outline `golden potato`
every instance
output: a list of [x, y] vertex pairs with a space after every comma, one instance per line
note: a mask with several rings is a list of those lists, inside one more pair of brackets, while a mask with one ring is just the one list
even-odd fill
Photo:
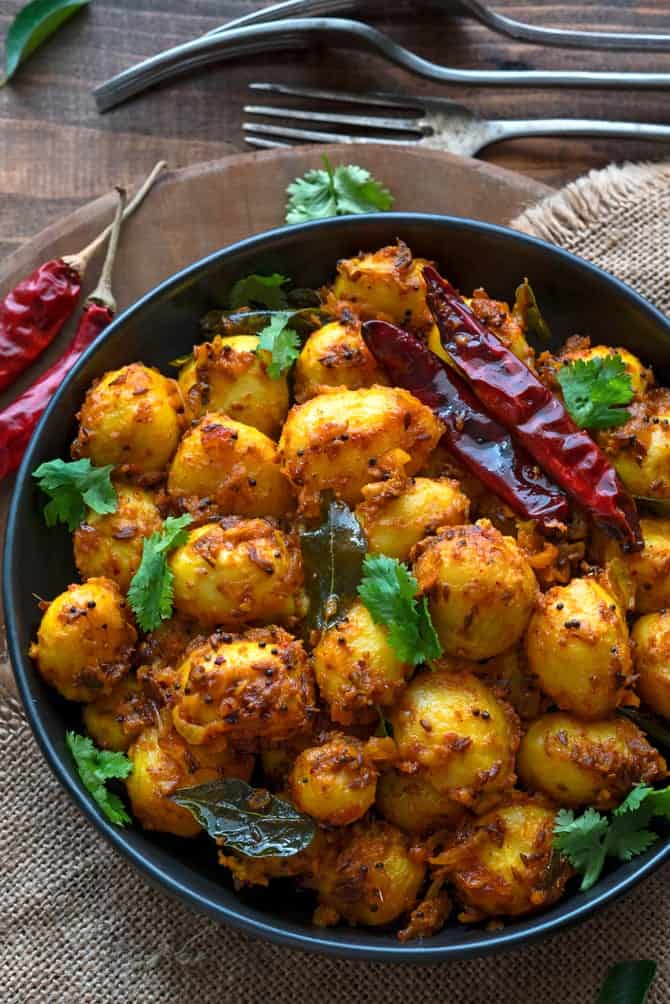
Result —
[[[137, 658], [138, 666], [137, 675], [145, 690], [155, 704], [161, 706], [172, 703], [175, 696], [174, 685], [178, 682], [176, 670], [183, 660], [186, 648], [198, 637], [198, 625], [192, 620], [176, 615], [161, 623], [154, 631], [147, 634], [138, 647]], [[205, 638], [200, 637], [198, 641], [202, 642]]]
[[553, 831], [556, 809], [547, 800], [512, 792], [506, 801], [477, 819], [467, 818], [450, 846], [430, 861], [451, 880], [466, 911], [458, 917], [466, 923], [488, 917], [525, 915], [552, 904], [561, 897], [572, 870], [566, 861], [553, 855]]
[[180, 511], [185, 511], [200, 519], [214, 518], [219, 515], [263, 516], [284, 517], [292, 508], [290, 485], [280, 470], [275, 443], [259, 430], [232, 420], [220, 412], [209, 412], [183, 436], [169, 470], [167, 488], [169, 496]]
[[177, 384], [154, 369], [135, 363], [107, 373], [89, 389], [79, 414], [79, 431], [71, 449], [74, 458], [88, 457], [95, 466], [112, 464], [121, 474], [140, 477], [145, 481], [160, 478], [176, 449], [183, 422], [183, 406]]
[[373, 483], [363, 488], [364, 501], [357, 506], [355, 514], [367, 537], [369, 551], [374, 554], [383, 554], [403, 561], [407, 560], [413, 547], [421, 540], [442, 527], [466, 523], [469, 517], [469, 499], [463, 494], [457, 481], [444, 478], [436, 479], [418, 477], [409, 479], [399, 478], [386, 482]]
[[366, 751], [365, 744], [356, 738], [337, 734], [322, 745], [306, 749], [298, 755], [288, 776], [288, 787], [292, 801], [297, 809], [326, 824], [337, 826], [347, 825], [361, 818], [375, 801], [378, 772]]
[[628, 718], [616, 717], [597, 722], [585, 722], [564, 712], [543, 715], [530, 725], [521, 742], [517, 762], [520, 780], [527, 789], [544, 793], [564, 807], [594, 806], [599, 809], [608, 809], [617, 805], [639, 781], [650, 784], [663, 778], [666, 773], [666, 762], [647, 741], [643, 733]]
[[295, 396], [299, 404], [314, 396], [326, 392], [331, 388], [344, 387], [351, 389], [370, 387], [376, 384], [388, 384], [388, 380], [362, 338], [360, 321], [353, 318], [349, 321], [333, 321], [312, 333], [306, 342], [295, 365]]
[[44, 679], [68, 700], [89, 702], [111, 692], [115, 686], [129, 671], [130, 661], [137, 636], [126, 601], [114, 581], [104, 578], [93, 578], [82, 584], [74, 584], [47, 605], [37, 633], [37, 641], [31, 645], [30, 653]]
[[640, 359], [623, 347], [614, 347], [603, 345], [591, 346], [589, 339], [577, 336], [568, 340], [556, 361], [560, 365], [580, 360], [587, 361], [595, 359], [605, 359], [609, 357], [619, 356], [624, 364], [625, 368], [631, 379], [631, 384], [636, 396], [641, 398], [654, 382], [653, 372], [643, 365]]
[[660, 388], [649, 391], [642, 400], [634, 401], [630, 406], [631, 418], [623, 425], [599, 434], [599, 441], [628, 491], [635, 496], [663, 499], [670, 498], [670, 390]]
[[516, 310], [512, 311], [506, 302], [490, 299], [483, 288], [474, 289], [469, 305], [476, 317], [490, 329], [503, 343], [508, 348], [532, 370], [535, 364], [535, 352], [526, 340], [525, 333], [525, 322]]
[[314, 710], [314, 689], [312, 668], [301, 643], [281, 628], [251, 629], [240, 637], [217, 631], [202, 645], [190, 649], [178, 672], [181, 695], [173, 708], [173, 724], [182, 737], [194, 745], [208, 744], [224, 736], [234, 748], [255, 749], [260, 745], [282, 742], [307, 729]]
[[141, 682], [132, 671], [118, 683], [110, 693], [86, 704], [83, 710], [83, 721], [88, 733], [99, 747], [110, 750], [125, 751], [144, 728], [152, 724], [155, 719], [155, 706], [145, 692]]
[[640, 617], [633, 627], [631, 636], [633, 644], [634, 664], [638, 677], [636, 687], [641, 698], [650, 709], [666, 718], [670, 719], [670, 611], [665, 610], [660, 612], [652, 613]]
[[196, 786], [225, 777], [249, 779], [253, 768], [253, 757], [234, 753], [224, 748], [191, 747], [169, 726], [169, 719], [163, 718], [159, 725], [147, 728], [142, 732], [129, 749], [129, 756], [134, 767], [125, 782], [133, 814], [145, 829], [167, 832], [183, 837], [194, 837], [202, 830], [190, 811], [176, 804], [170, 798], [178, 789]]
[[571, 712], [582, 719], [595, 720], [607, 717], [621, 702], [631, 679], [631, 657], [627, 626], [621, 610], [610, 594], [591, 578], [574, 578], [566, 586], [554, 587], [541, 597], [529, 624], [526, 640], [528, 663], [542, 690], [550, 696], [560, 709]]
[[375, 706], [390, 707], [404, 686], [406, 677], [411, 671], [411, 666], [400, 661], [395, 651], [389, 643], [386, 627], [375, 623], [366, 607], [357, 599], [344, 618], [324, 632], [313, 652], [314, 670], [321, 698], [327, 703], [332, 720], [343, 724], [376, 719]]
[[441, 436], [441, 426], [432, 411], [403, 389], [376, 386], [368, 389], [335, 391], [317, 396], [291, 409], [283, 429], [279, 444], [279, 453], [282, 469], [298, 491], [303, 511], [317, 512], [320, 493], [329, 490], [352, 507], [360, 500], [363, 486], [392, 474], [413, 474], [422, 466]]
[[519, 740], [519, 724], [513, 709], [495, 697], [482, 681], [467, 671], [445, 670], [425, 670], [414, 677], [388, 715], [401, 760], [400, 767], [410, 772], [420, 768], [438, 791], [464, 806], [475, 806], [483, 796], [510, 788], [515, 782], [514, 762]]
[[307, 599], [303, 589], [302, 557], [297, 533], [281, 531], [267, 519], [248, 519], [206, 524], [191, 531], [185, 544], [177, 548], [168, 559], [174, 578], [174, 604], [177, 611], [206, 625], [234, 628], [249, 624], [283, 623], [290, 626], [305, 615], [307, 608]]
[[635, 590], [635, 610], [641, 614], [659, 611], [670, 606], [670, 518], [641, 518], [641, 525], [644, 542], [643, 551], [632, 553], [626, 557], [626, 562]]
[[445, 653], [478, 660], [498, 655], [515, 644], [521, 637], [526, 627], [538, 593], [538, 587], [532, 568], [513, 538], [504, 536], [485, 519], [474, 524], [448, 528], [437, 536], [423, 541], [415, 549], [413, 569], [422, 594], [427, 596], [434, 625]]
[[381, 774], [377, 786], [375, 806], [380, 815], [389, 822], [410, 834], [422, 834], [430, 831], [451, 828], [461, 820], [465, 811], [463, 806], [437, 790], [430, 780], [430, 775], [424, 771], [408, 774], [392, 769]]
[[259, 337], [254, 335], [217, 336], [212, 341], [195, 346], [192, 359], [180, 370], [178, 381], [189, 419], [200, 419], [207, 411], [220, 411], [237, 421], [253, 427], [270, 437], [277, 435], [288, 411], [289, 403], [288, 381], [285, 375], [273, 380], [268, 374], [268, 352], [258, 352]]
[[117, 483], [115, 487], [117, 495], [117, 509], [114, 513], [99, 514], [89, 509], [83, 521], [76, 530], [73, 537], [75, 563], [83, 579], [104, 575], [116, 582], [123, 593], [127, 591], [131, 580], [141, 563], [144, 539], [162, 528], [162, 520], [153, 495], [142, 488]]

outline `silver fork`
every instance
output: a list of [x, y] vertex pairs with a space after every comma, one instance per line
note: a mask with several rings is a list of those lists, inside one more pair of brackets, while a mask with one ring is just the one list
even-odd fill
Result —
[[[405, 98], [399, 95], [380, 92], [361, 94], [267, 83], [251, 83], [250, 90], [296, 97], [381, 107], [416, 113], [406, 118], [318, 111], [271, 105], [245, 105], [244, 114], [306, 123], [304, 127], [243, 121], [245, 141], [252, 146], [267, 148], [291, 146], [286, 140], [297, 142], [376, 143], [399, 145], [411, 143], [460, 155], [473, 156], [488, 145], [511, 138], [556, 135], [620, 137], [633, 139], [670, 140], [670, 126], [590, 119], [514, 119], [484, 120], [462, 105], [439, 97]], [[311, 128], [311, 124], [333, 126], [354, 126], [357, 132], [345, 134]], [[412, 138], [391, 138], [387, 135], [370, 135], [373, 130], [379, 134], [404, 133]]]

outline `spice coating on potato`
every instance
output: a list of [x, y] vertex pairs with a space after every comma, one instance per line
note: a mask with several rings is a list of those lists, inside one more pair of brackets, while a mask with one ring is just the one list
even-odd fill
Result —
[[220, 412], [209, 412], [182, 439], [169, 470], [167, 488], [169, 496], [177, 508], [199, 519], [213, 518], [218, 515], [266, 516], [283, 517], [292, 509], [290, 486], [279, 468], [276, 444], [256, 428], [232, 420]]
[[631, 635], [633, 647], [635, 669], [638, 675], [637, 688], [640, 697], [652, 710], [670, 720], [670, 611], [662, 611], [641, 616], [633, 627]]
[[576, 807], [591, 805], [599, 809], [609, 809], [618, 805], [637, 783], [651, 784], [662, 779], [666, 773], [666, 763], [634, 723], [625, 718], [615, 717], [598, 722], [584, 722], [574, 716], [563, 713], [553, 713], [542, 716], [530, 725], [521, 742], [517, 763], [520, 780], [529, 791], [541, 791], [562, 806]]
[[621, 702], [631, 679], [631, 657], [627, 626], [619, 607], [610, 594], [591, 578], [574, 579], [565, 586], [555, 587], [539, 598], [536, 610], [531, 618], [526, 639], [528, 663], [542, 690], [549, 695], [561, 710], [569, 711], [586, 720], [597, 720], [607, 717]]
[[193, 357], [179, 372], [178, 381], [189, 420], [198, 419], [210, 411], [220, 411], [237, 421], [254, 427], [271, 438], [277, 435], [289, 409], [289, 393], [286, 375], [273, 380], [268, 373], [269, 353], [258, 351], [259, 337], [254, 335], [217, 336], [212, 341], [196, 345], [193, 350]]
[[176, 449], [183, 422], [183, 406], [177, 384], [154, 369], [138, 363], [133, 363], [120, 369], [108, 372], [89, 389], [79, 414], [79, 431], [71, 449], [74, 458], [88, 457], [95, 466], [111, 464], [121, 473], [147, 480], [160, 478]]
[[369, 551], [373, 554], [383, 554], [404, 561], [409, 558], [411, 550], [419, 541], [443, 527], [468, 522], [470, 502], [460, 489], [458, 482], [447, 478], [433, 479], [418, 477], [407, 479], [400, 478], [385, 482], [375, 483], [365, 486], [363, 490], [364, 501], [357, 506], [355, 513], [367, 537]]
[[559, 899], [572, 872], [566, 861], [553, 855], [553, 832], [556, 809], [548, 801], [513, 792], [508, 801], [475, 820], [467, 819], [448, 848], [430, 862], [442, 869], [454, 885], [465, 912], [458, 918], [466, 922], [501, 915], [516, 916], [527, 914], [549, 905]]
[[118, 683], [110, 693], [86, 705], [83, 710], [83, 721], [88, 733], [99, 747], [110, 750], [126, 751], [133, 741], [145, 727], [151, 725], [155, 718], [155, 706], [146, 694], [142, 684], [135, 673], [131, 672]]
[[599, 437], [599, 442], [613, 465], [627, 490], [635, 496], [664, 499], [670, 498], [670, 391], [664, 388], [652, 389], [642, 400], [634, 401], [629, 407], [631, 417], [624, 425], [602, 432]]
[[477, 677], [466, 671], [426, 670], [416, 675], [388, 714], [401, 760], [400, 768], [411, 772], [422, 769], [434, 787], [449, 798], [466, 806], [475, 806], [482, 796], [501, 791], [512, 786], [515, 780], [514, 763], [519, 741], [518, 719], [510, 706], [499, 700]]
[[225, 524], [211, 523], [197, 528], [190, 533], [185, 544], [176, 549], [169, 558], [169, 565], [174, 576], [174, 603], [176, 610], [206, 626], [237, 628], [245, 625], [279, 623], [291, 625], [305, 615], [307, 608], [307, 600], [303, 588], [302, 558], [298, 536], [295, 532], [284, 533], [267, 519], [229, 520]]
[[128, 754], [133, 764], [133, 770], [125, 782], [133, 813], [145, 828], [174, 834], [183, 837], [194, 837], [202, 830], [190, 811], [176, 804], [170, 798], [179, 788], [192, 787], [227, 777], [249, 780], [253, 767], [253, 757], [234, 753], [226, 749], [189, 746], [169, 725], [168, 720], [161, 720], [159, 725], [145, 729], [131, 746]]
[[73, 537], [75, 563], [83, 579], [99, 576], [110, 578], [117, 583], [122, 592], [127, 592], [131, 580], [140, 565], [145, 539], [162, 528], [162, 520], [153, 495], [142, 488], [116, 483], [115, 488], [117, 495], [117, 509], [114, 513], [99, 514], [89, 509], [83, 521], [76, 530]]
[[[178, 682], [176, 669], [184, 659], [185, 650], [198, 638], [199, 627], [195, 621], [177, 615], [163, 622], [152, 632], [146, 635], [138, 647], [136, 660], [138, 665], [137, 675], [147, 693], [158, 706], [168, 705], [172, 703], [175, 696], [174, 685]], [[199, 642], [204, 640], [200, 635]]]
[[388, 632], [384, 626], [376, 624], [364, 604], [358, 600], [353, 603], [345, 617], [324, 632], [313, 653], [314, 670], [321, 698], [328, 705], [331, 718], [336, 722], [346, 724], [356, 721], [368, 721], [376, 718], [375, 706], [389, 707], [403, 688], [411, 667], [400, 660], [388, 640]]
[[441, 436], [441, 426], [432, 411], [403, 389], [376, 386], [368, 389], [335, 391], [320, 395], [290, 410], [279, 443], [279, 454], [283, 471], [298, 491], [302, 509], [309, 512], [317, 511], [320, 493], [329, 490], [352, 507], [360, 500], [363, 486], [392, 474], [414, 474], [424, 463]]
[[627, 556], [626, 562], [635, 590], [635, 611], [642, 614], [658, 611], [670, 606], [670, 518], [644, 518], [640, 520], [644, 543], [643, 550]]
[[419, 771], [410, 775], [394, 769], [383, 772], [377, 784], [375, 807], [382, 817], [405, 832], [412, 834], [422, 834], [432, 830], [440, 830], [454, 827], [464, 815], [464, 807], [439, 791], [431, 782], [428, 773]]
[[513, 646], [521, 637], [527, 625], [538, 591], [537, 581], [527, 560], [514, 540], [504, 536], [485, 519], [474, 524], [450, 528], [418, 545], [415, 551], [413, 568], [421, 593], [428, 597], [433, 622], [445, 653], [477, 660], [490, 658]]
[[305, 344], [296, 363], [294, 372], [296, 402], [301, 403], [314, 396], [326, 392], [331, 388], [344, 387], [351, 389], [358, 389], [379, 384], [388, 384], [388, 380], [362, 338], [360, 320], [354, 318], [348, 323], [341, 321], [330, 322], [311, 334]]
[[508, 349], [531, 369], [535, 368], [535, 353], [526, 340], [526, 333], [524, 321], [515, 311], [510, 310], [509, 305], [501, 300], [491, 300], [486, 290], [481, 288], [474, 290], [469, 302], [472, 312], [489, 330], [493, 332]]
[[312, 668], [301, 643], [281, 628], [252, 629], [240, 637], [217, 631], [203, 644], [190, 650], [178, 671], [181, 695], [173, 708], [173, 721], [178, 732], [189, 742], [196, 745], [208, 744], [224, 736], [235, 748], [256, 750], [260, 745], [282, 742], [307, 729], [314, 710], [314, 689]]
[[89, 702], [109, 693], [127, 673], [137, 636], [125, 599], [114, 582], [105, 578], [93, 578], [82, 584], [74, 584], [48, 604], [37, 632], [37, 641], [31, 645], [30, 653], [44, 679], [68, 700]]
[[365, 743], [352, 737], [337, 734], [321, 746], [308, 748], [299, 754], [288, 777], [288, 786], [292, 801], [296, 808], [323, 823], [335, 826], [343, 826], [354, 822], [363, 816], [374, 802], [377, 782], [378, 772], [366, 752]]

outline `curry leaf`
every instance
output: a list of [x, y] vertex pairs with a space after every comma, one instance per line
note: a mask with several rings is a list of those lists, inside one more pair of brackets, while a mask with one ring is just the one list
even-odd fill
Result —
[[653, 960], [629, 960], [611, 966], [608, 971], [599, 995], [597, 1004], [645, 1004], [649, 990], [655, 977], [657, 965]]
[[522, 284], [517, 287], [515, 295], [515, 300], [513, 313], [521, 319], [526, 327], [527, 331], [538, 336], [542, 341], [547, 342], [551, 340], [551, 330], [540, 310], [534, 292], [526, 277]]
[[4, 78], [0, 83], [6, 83], [14, 74], [20, 65], [70, 18], [82, 8], [88, 4], [91, 0], [36, 0], [32, 0], [17, 13], [8, 30], [5, 41], [5, 59]]
[[270, 275], [251, 274], [237, 281], [232, 288], [229, 299], [231, 308], [236, 309], [247, 306], [256, 305], [270, 309], [283, 310], [287, 305], [286, 294], [282, 288], [290, 279], [280, 274], [274, 273]]
[[659, 719], [645, 712], [641, 712], [634, 708], [622, 707], [618, 709], [617, 713], [628, 718], [632, 721], [659, 746], [666, 751], [670, 753], [670, 729]]
[[276, 855], [287, 857], [299, 853], [309, 846], [315, 836], [316, 826], [311, 819], [297, 811], [292, 804], [262, 789], [255, 789], [242, 780], [227, 778], [194, 787], [181, 789], [171, 796], [176, 803], [190, 811], [211, 837], [221, 839], [227, 847], [249, 857], [262, 857]]

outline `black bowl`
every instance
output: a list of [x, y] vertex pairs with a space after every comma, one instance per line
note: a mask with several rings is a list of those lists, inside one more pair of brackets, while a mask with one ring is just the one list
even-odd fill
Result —
[[26, 655], [40, 618], [35, 596], [53, 597], [76, 577], [69, 534], [64, 528], [47, 530], [42, 515], [43, 502], [30, 474], [42, 461], [66, 455], [75, 431], [75, 414], [91, 381], [107, 370], [138, 359], [168, 371], [168, 361], [189, 350], [199, 336], [198, 319], [209, 309], [223, 306], [232, 283], [249, 272], [278, 271], [294, 278], [301, 287], [316, 286], [332, 277], [336, 259], [389, 244], [399, 235], [416, 254], [435, 259], [454, 282], [466, 291], [483, 284], [492, 296], [508, 299], [523, 276], [528, 276], [554, 333], [560, 341], [575, 333], [590, 335], [594, 341], [626, 346], [654, 367], [662, 382], [670, 382], [670, 322], [629, 288], [592, 265], [550, 245], [495, 226], [453, 218], [414, 214], [388, 214], [335, 219], [278, 230], [243, 241], [196, 263], [159, 286], [116, 320], [65, 381], [44, 415], [19, 472], [8, 518], [3, 574], [3, 592], [10, 653], [26, 711], [39, 744], [56, 776], [99, 831], [153, 882], [192, 905], [244, 931], [298, 948], [378, 961], [434, 961], [468, 957], [521, 944], [584, 917], [629, 888], [670, 855], [670, 840], [661, 839], [649, 852], [609, 871], [589, 893], [574, 893], [540, 915], [510, 923], [498, 932], [453, 924], [423, 942], [401, 945], [390, 930], [340, 928], [321, 930], [310, 925], [312, 898], [280, 883], [267, 890], [235, 893], [224, 870], [216, 865], [213, 845], [206, 836], [192, 842], [110, 825], [82, 787], [64, 744], [65, 729], [79, 726], [78, 707], [61, 700], [41, 679]]

